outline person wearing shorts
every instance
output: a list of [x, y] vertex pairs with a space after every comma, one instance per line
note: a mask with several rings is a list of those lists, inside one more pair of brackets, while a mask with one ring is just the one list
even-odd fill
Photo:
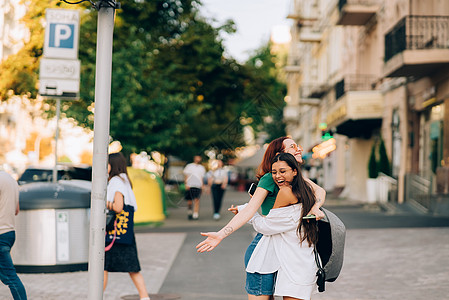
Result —
[[[273, 295], [274, 291], [276, 277], [277, 273], [263, 274], [255, 272], [254, 273], [246, 272], [246, 280], [245, 289], [248, 294], [257, 296], [264, 295]], [[261, 177], [258, 184], [258, 188], [262, 188], [268, 192], [268, 194], [261, 206], [262, 215], [268, 215], [275, 202], [279, 188], [272, 179], [271, 173], [268, 173]], [[245, 253], [245, 268], [246, 268], [254, 250], [263, 235], [259, 232], [248, 247]]]
[[186, 166], [183, 171], [185, 181], [185, 197], [184, 197], [187, 202], [188, 208], [188, 220], [197, 220], [199, 217], [199, 203], [203, 186], [203, 180], [206, 173], [205, 167], [201, 164], [202, 158], [198, 155], [194, 156], [194, 161]]

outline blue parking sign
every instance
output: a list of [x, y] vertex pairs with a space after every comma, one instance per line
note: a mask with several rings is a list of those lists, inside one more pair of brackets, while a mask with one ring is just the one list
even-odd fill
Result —
[[70, 49], [74, 47], [74, 38], [75, 28], [74, 24], [51, 23], [50, 26], [49, 43], [49, 47], [62, 48], [66, 48]]
[[46, 16], [47, 26], [45, 30], [44, 53], [44, 57], [48, 58], [63, 59], [77, 59], [78, 55], [79, 31], [79, 10], [57, 9], [46, 9]]

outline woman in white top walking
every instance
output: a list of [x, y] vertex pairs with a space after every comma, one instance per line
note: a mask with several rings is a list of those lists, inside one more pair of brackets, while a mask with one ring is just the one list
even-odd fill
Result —
[[105, 254], [104, 281], [104, 289], [106, 289], [108, 278], [108, 272], [128, 272], [132, 280], [138, 291], [141, 300], [150, 300], [141, 271], [139, 260], [137, 254], [137, 248], [133, 229], [134, 225], [134, 213], [137, 209], [137, 205], [135, 196], [132, 190], [132, 184], [128, 176], [126, 160], [122, 153], [114, 153], [109, 155], [108, 173], [109, 173], [107, 192], [107, 209], [112, 210], [116, 212], [116, 225], [114, 229], [107, 231], [106, 240], [107, 244], [113, 243], [111, 248]]
[[[281, 153], [274, 158], [272, 166], [272, 173], [273, 179], [280, 189], [273, 207], [267, 216], [263, 217], [256, 212], [253, 218], [249, 221], [257, 231], [263, 234], [248, 263], [246, 271], [252, 273], [268, 274], [278, 271], [277, 275], [274, 296], [282, 296], [284, 300], [298, 299], [309, 300], [312, 293], [316, 288], [316, 276], [317, 268], [313, 249], [318, 237], [316, 221], [303, 219], [305, 215], [315, 203], [315, 195], [312, 188], [302, 177], [299, 166], [294, 157], [287, 153]], [[240, 206], [237, 211], [243, 210], [244, 206]]]

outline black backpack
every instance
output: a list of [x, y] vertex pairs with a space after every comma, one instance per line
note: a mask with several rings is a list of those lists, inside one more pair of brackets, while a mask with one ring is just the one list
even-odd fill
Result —
[[346, 228], [342, 221], [333, 213], [326, 209], [321, 208], [325, 215], [325, 217], [317, 222], [318, 230], [318, 241], [315, 247], [315, 259], [318, 267], [317, 276], [317, 283], [319, 292], [324, 292], [325, 288], [325, 281], [332, 282], [336, 280], [340, 273], [343, 263]]

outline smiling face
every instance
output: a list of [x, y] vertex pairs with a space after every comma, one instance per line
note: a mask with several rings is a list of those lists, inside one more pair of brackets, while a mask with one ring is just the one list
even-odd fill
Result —
[[272, 164], [272, 169], [271, 173], [274, 181], [279, 187], [283, 186], [287, 186], [290, 185], [294, 178], [297, 174], [296, 170], [291, 168], [285, 161], [280, 161], [280, 160]]
[[299, 146], [291, 139], [286, 139], [283, 141], [284, 149], [284, 153], [289, 153], [293, 155], [298, 163], [302, 163], [303, 162], [302, 155], [303, 150], [301, 146]]

